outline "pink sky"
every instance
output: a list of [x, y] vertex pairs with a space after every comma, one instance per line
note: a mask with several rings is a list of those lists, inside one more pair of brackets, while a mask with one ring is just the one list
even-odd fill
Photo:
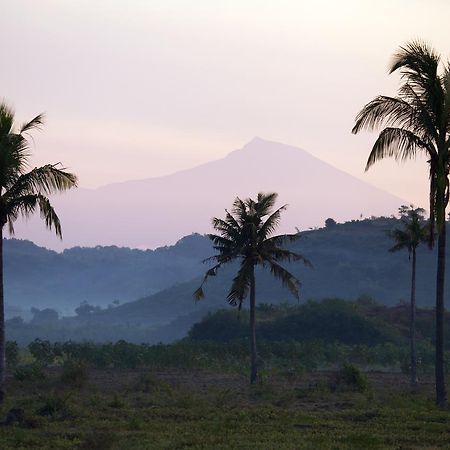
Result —
[[387, 74], [387, 64], [398, 46], [415, 37], [426, 39], [443, 55], [450, 55], [450, 2], [443, 0], [318, 1], [186, 0], [15, 0], [3, 2], [0, 20], [0, 44], [3, 64], [0, 73], [1, 96], [15, 106], [20, 123], [43, 111], [47, 113], [47, 124], [43, 132], [35, 137], [35, 164], [61, 161], [80, 176], [80, 186], [95, 187], [117, 181], [146, 178], [169, 173], [222, 157], [257, 136], [301, 147], [318, 157], [377, 186], [423, 206], [427, 206], [427, 171], [423, 160], [401, 167], [391, 160], [363, 174], [364, 164], [375, 134], [350, 135], [354, 117], [363, 104], [379, 93], [394, 95], [399, 77]]

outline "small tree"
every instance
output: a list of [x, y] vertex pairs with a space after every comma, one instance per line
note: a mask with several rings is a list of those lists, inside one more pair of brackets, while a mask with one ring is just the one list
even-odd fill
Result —
[[99, 306], [90, 305], [87, 301], [84, 301], [80, 303], [80, 304], [75, 310], [76, 314], [81, 317], [85, 317], [97, 312], [99, 312], [103, 309]]
[[273, 275], [279, 279], [298, 299], [300, 282], [297, 278], [279, 264], [280, 261], [302, 261], [307, 265], [311, 265], [307, 259], [282, 247], [287, 240], [291, 241], [297, 239], [299, 234], [272, 236], [280, 220], [281, 212], [286, 210], [287, 204], [273, 211], [277, 197], [276, 193], [265, 194], [259, 193], [256, 201], [250, 198], [243, 201], [239, 197], [234, 201], [232, 213], [226, 212], [225, 219], [213, 218], [213, 227], [220, 233], [208, 235], [218, 253], [207, 260], [214, 260], [217, 264], [207, 271], [201, 286], [195, 291], [194, 296], [197, 300], [204, 297], [203, 286], [208, 278], [217, 274], [218, 269], [227, 264], [236, 260], [240, 261], [240, 267], [237, 274], [233, 280], [227, 299], [230, 304], [241, 308], [243, 300], [250, 294], [250, 332], [251, 366], [250, 383], [255, 383], [257, 379], [256, 319], [255, 314], [256, 300], [255, 267], [259, 265], [263, 267], [268, 267]]
[[325, 221], [325, 227], [327, 228], [331, 228], [337, 225], [336, 221], [332, 218], [327, 218]]
[[413, 205], [407, 206], [403, 205], [399, 209], [402, 225], [402, 227], [394, 229], [391, 233], [391, 237], [397, 243], [389, 250], [392, 252], [408, 249], [409, 257], [411, 261], [411, 283], [410, 306], [410, 342], [411, 388], [417, 387], [417, 363], [416, 340], [416, 300], [415, 296], [416, 286], [416, 250], [419, 245], [428, 241], [429, 237], [429, 227], [425, 222], [424, 214], [425, 210], [421, 208], [414, 208]]

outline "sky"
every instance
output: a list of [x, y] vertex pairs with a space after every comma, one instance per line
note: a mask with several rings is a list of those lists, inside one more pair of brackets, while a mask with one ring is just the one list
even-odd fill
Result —
[[428, 40], [446, 59], [450, 54], [450, 2], [446, 0], [327, 0], [304, 1], [295, 0], [1, 0], [0, 33], [0, 52], [2, 59], [0, 74], [0, 96], [14, 106], [19, 124], [45, 111], [46, 127], [33, 137], [34, 164], [61, 162], [80, 177], [80, 186], [92, 188], [114, 182], [160, 176], [219, 158], [242, 146], [256, 136], [300, 147], [341, 169], [419, 206], [427, 206], [427, 175], [425, 158], [401, 165], [389, 160], [364, 173], [365, 161], [377, 134], [365, 133], [355, 136], [350, 133], [355, 116], [362, 106], [378, 94], [395, 95], [400, 77], [387, 74], [388, 63], [399, 46], [414, 38]]

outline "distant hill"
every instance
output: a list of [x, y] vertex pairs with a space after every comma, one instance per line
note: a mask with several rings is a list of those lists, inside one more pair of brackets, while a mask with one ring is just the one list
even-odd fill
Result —
[[[313, 264], [313, 269], [309, 269], [300, 264], [292, 264], [288, 268], [302, 280], [301, 301], [337, 297], [352, 299], [369, 296], [386, 305], [395, 305], [409, 302], [410, 266], [407, 252], [389, 253], [388, 249], [393, 245], [386, 232], [398, 225], [398, 219], [380, 218], [371, 220], [354, 221], [302, 233], [301, 238], [292, 245], [292, 249], [304, 254]], [[122, 333], [147, 339], [169, 339], [186, 334], [192, 324], [209, 312], [226, 307], [225, 297], [237, 266], [230, 266], [211, 279], [206, 288], [206, 298], [198, 303], [193, 302], [192, 293], [198, 287], [206, 267], [200, 263], [201, 259], [211, 254], [210, 243], [206, 237], [194, 235], [181, 240], [175, 247], [168, 247], [147, 255], [160, 258], [164, 263], [167, 287], [152, 295], [111, 308], [65, 319], [58, 322], [68, 329], [82, 329], [86, 337], [118, 336]], [[91, 266], [110, 274], [103, 282], [92, 286], [99, 290], [109, 288], [102, 295], [115, 289], [107, 285], [117, 280], [118, 285], [126, 286], [125, 272], [120, 275], [122, 267], [113, 264], [114, 258], [102, 259], [99, 255], [109, 250], [98, 248], [63, 252], [65, 256], [72, 255], [65, 264], [79, 264], [82, 260], [87, 267]], [[434, 302], [435, 264], [435, 251], [423, 246], [418, 250], [417, 275], [417, 301], [420, 306], [432, 306]], [[296, 299], [265, 271], [257, 271], [257, 302], [277, 304], [287, 302], [295, 305]], [[138, 260], [133, 262], [134, 251], [114, 248], [115, 252], [129, 252], [130, 257], [129, 266], [135, 268], [142, 264], [143, 252], [137, 250]], [[37, 277], [32, 282], [44, 290], [42, 281], [52, 276], [55, 264], [39, 275], [41, 283]], [[94, 277], [78, 278], [78, 285], [87, 290]], [[186, 268], [183, 264], [189, 265], [192, 277], [183, 281], [181, 275]], [[150, 277], [149, 265], [140, 268], [142, 276]], [[181, 259], [170, 269], [171, 255], [178, 255]], [[77, 298], [77, 283], [71, 283], [72, 297]], [[22, 281], [25, 285], [29, 279], [26, 271], [22, 271]], [[131, 285], [138, 283], [142, 286], [145, 279], [134, 278]], [[91, 260], [90, 252], [97, 256], [95, 265]], [[30, 266], [34, 266], [33, 257], [28, 257]], [[57, 258], [57, 254], [50, 253], [48, 257]], [[450, 291], [447, 287], [447, 298]]]
[[5, 289], [8, 317], [28, 311], [30, 307], [53, 308], [66, 315], [73, 314], [74, 309], [83, 301], [96, 305], [106, 306], [117, 300], [123, 303], [141, 297], [150, 295], [175, 284], [187, 281], [198, 275], [204, 268], [201, 261], [212, 253], [209, 240], [197, 234], [184, 237], [173, 246], [144, 251], [113, 246], [88, 248], [76, 247], [59, 253], [37, 246], [33, 242], [13, 239], [4, 241]]
[[259, 191], [274, 191], [279, 193], [279, 201], [291, 205], [283, 217], [281, 232], [293, 232], [296, 226], [302, 229], [323, 224], [326, 218], [331, 216], [339, 222], [357, 217], [391, 215], [406, 201], [385, 192], [320, 160], [304, 150], [287, 145], [256, 138], [240, 149], [232, 152], [224, 158], [166, 176], [113, 184], [96, 189], [77, 189], [54, 198], [53, 202], [62, 221], [64, 241], [60, 241], [52, 233], [48, 232], [37, 216], [16, 226], [17, 236], [50, 248], [59, 249], [77, 246], [115, 245], [139, 248], [152, 248], [177, 241], [180, 237], [195, 232], [204, 233], [209, 231], [212, 216], [222, 216], [224, 208], [229, 208], [235, 197], [255, 196]]

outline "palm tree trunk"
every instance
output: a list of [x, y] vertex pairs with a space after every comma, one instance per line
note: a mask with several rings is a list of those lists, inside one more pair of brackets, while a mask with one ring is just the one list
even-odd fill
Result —
[[251, 368], [250, 383], [253, 384], [257, 381], [257, 359], [256, 336], [256, 318], [255, 314], [256, 304], [255, 279], [254, 270], [253, 266], [250, 278], [250, 330], [251, 364]]
[[414, 246], [412, 253], [412, 270], [411, 285], [410, 324], [410, 333], [411, 365], [411, 386], [414, 390], [417, 386], [418, 379], [417, 378], [417, 362], [416, 339], [416, 301], [415, 297], [416, 283], [416, 249]]
[[3, 403], [5, 396], [5, 373], [6, 369], [5, 346], [5, 328], [4, 305], [4, 299], [3, 276], [3, 226], [0, 226], [0, 404]]
[[445, 210], [444, 206], [443, 221], [443, 225], [439, 228], [438, 245], [438, 261], [437, 268], [436, 291], [436, 342], [435, 347], [436, 351], [435, 360], [436, 403], [439, 407], [445, 407], [447, 403], [444, 372], [444, 315], [445, 311], [444, 306], [445, 265], [446, 233]]

